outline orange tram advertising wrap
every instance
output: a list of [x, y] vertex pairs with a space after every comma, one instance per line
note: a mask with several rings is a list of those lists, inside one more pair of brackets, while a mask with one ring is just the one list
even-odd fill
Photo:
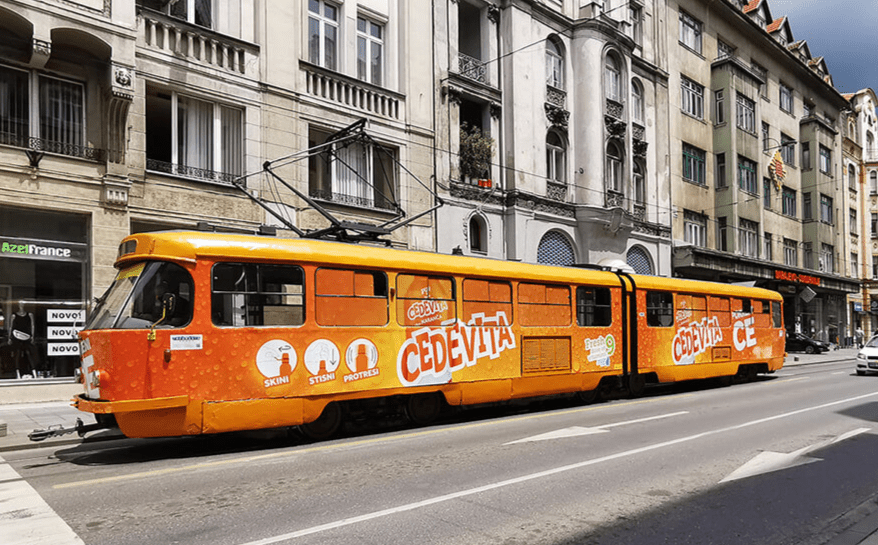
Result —
[[175, 436], [294, 426], [313, 438], [329, 437], [349, 413], [373, 415], [388, 405], [403, 411], [416, 423], [429, 422], [444, 406], [473, 404], [573, 392], [588, 400], [609, 389], [622, 388], [637, 396], [646, 384], [713, 377], [750, 377], [780, 369], [784, 358], [784, 330], [780, 294], [762, 289], [588, 269], [526, 264], [312, 240], [190, 232], [132, 234], [121, 243], [116, 280], [98, 303], [81, 335], [81, 376], [86, 392], [74, 399], [77, 409], [95, 414], [100, 426], [115, 424], [129, 437]]

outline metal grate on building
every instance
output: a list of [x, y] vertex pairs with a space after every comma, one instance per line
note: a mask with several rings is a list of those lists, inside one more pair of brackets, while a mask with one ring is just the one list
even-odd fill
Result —
[[575, 262], [575, 258], [573, 248], [565, 236], [557, 231], [550, 231], [544, 235], [538, 247], [537, 262], [541, 264], [545, 264], [567, 266], [572, 266]]
[[650, 275], [654, 274], [650, 257], [646, 251], [639, 247], [633, 247], [628, 251], [626, 260], [628, 265], [632, 267], [637, 274]]

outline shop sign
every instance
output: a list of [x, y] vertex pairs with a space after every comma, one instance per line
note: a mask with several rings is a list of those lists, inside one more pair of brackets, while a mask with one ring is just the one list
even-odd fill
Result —
[[33, 239], [4, 237], [0, 237], [0, 257], [75, 262], [87, 262], [87, 245], [83, 244], [55, 241], [48, 241]]
[[861, 312], [863, 311], [862, 306], [862, 304], [858, 302], [854, 302], [853, 304], [853, 308], [854, 312]]
[[68, 342], [47, 342], [47, 356], [80, 356], [80, 349], [77, 337], [82, 328], [86, 316], [85, 309], [55, 309], [49, 308], [46, 312], [46, 320], [48, 324], [56, 324], [47, 326], [47, 341], [54, 341], [62, 340]]
[[61, 309], [47, 309], [47, 322], [52, 323], [84, 323], [85, 319], [85, 310], [81, 309], [77, 310]]
[[807, 284], [818, 286], [821, 284], [820, 279], [817, 277], [780, 270], [775, 270], [775, 278], [778, 280]]

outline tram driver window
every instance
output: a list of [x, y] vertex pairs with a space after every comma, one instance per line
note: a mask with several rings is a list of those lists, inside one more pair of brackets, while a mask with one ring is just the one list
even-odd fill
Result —
[[654, 327], [670, 327], [674, 325], [673, 304], [673, 294], [666, 292], [648, 292], [646, 295], [646, 305], [647, 325]]
[[592, 327], [599, 326], [609, 326], [612, 322], [612, 310], [611, 293], [609, 288], [598, 288], [579, 286], [576, 291], [577, 311], [577, 324], [580, 326]]
[[304, 275], [302, 269], [298, 266], [243, 263], [219, 263], [213, 266], [211, 315], [213, 323], [220, 326], [288, 326], [301, 325], [304, 321]]

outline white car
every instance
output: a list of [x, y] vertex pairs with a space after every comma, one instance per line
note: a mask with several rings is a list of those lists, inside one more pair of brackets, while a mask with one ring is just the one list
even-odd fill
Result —
[[864, 346], [859, 352], [857, 356], [857, 366], [856, 371], [858, 375], [864, 375], [868, 372], [873, 372], [878, 373], [878, 336], [873, 336]]

